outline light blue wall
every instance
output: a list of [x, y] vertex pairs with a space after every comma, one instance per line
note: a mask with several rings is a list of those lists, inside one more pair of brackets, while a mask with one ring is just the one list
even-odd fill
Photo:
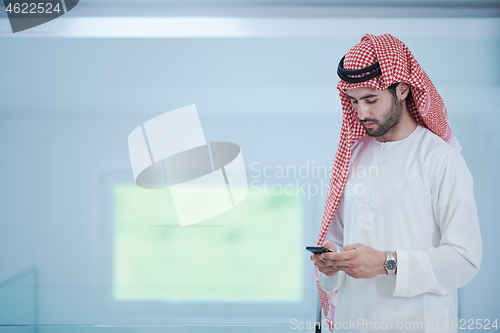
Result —
[[[308, 161], [327, 166], [332, 165], [340, 128], [340, 108], [336, 88], [336, 67], [339, 59], [358, 39], [347, 38], [149, 39], [113, 39], [13, 38], [0, 40], [0, 145], [2, 178], [0, 220], [0, 282], [34, 264], [38, 267], [40, 280], [40, 323], [55, 324], [126, 322], [126, 318], [113, 316], [102, 303], [102, 291], [107, 287], [102, 275], [103, 249], [109, 241], [102, 236], [103, 212], [111, 207], [103, 207], [103, 177], [108, 174], [128, 172], [132, 181], [127, 145], [128, 134], [141, 123], [161, 113], [191, 104], [196, 104], [207, 140], [235, 142], [241, 146], [247, 169], [255, 160], [263, 165], [303, 165]], [[496, 238], [500, 231], [496, 209], [500, 182], [500, 139], [497, 122], [500, 111], [498, 100], [500, 89], [500, 38], [413, 38], [404, 39], [440, 91], [447, 106], [453, 129], [463, 148], [463, 153], [473, 177], [483, 240], [483, 264], [477, 277], [461, 290], [461, 317], [469, 319], [496, 317], [500, 309], [500, 288], [496, 282], [500, 272], [497, 264], [500, 253]], [[324, 196], [316, 196], [314, 200], [315, 213], [310, 214], [317, 228]], [[307, 241], [313, 242], [317, 229], [307, 233]]]

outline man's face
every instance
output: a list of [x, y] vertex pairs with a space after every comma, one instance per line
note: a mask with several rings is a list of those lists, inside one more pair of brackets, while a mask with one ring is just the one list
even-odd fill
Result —
[[369, 136], [376, 137], [382, 136], [398, 124], [402, 117], [402, 104], [389, 90], [381, 91], [368, 87], [360, 87], [362, 88], [349, 89], [346, 91], [347, 95], [351, 100], [352, 105], [356, 112], [361, 123]]

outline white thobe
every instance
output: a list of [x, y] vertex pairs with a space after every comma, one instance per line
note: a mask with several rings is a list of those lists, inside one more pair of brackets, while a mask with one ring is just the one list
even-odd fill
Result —
[[453, 332], [453, 320], [457, 319], [458, 306], [457, 289], [470, 281], [477, 273], [481, 262], [482, 248], [477, 212], [473, 192], [473, 180], [464, 160], [457, 150], [426, 128], [420, 125], [407, 137], [401, 141], [381, 142], [369, 136], [363, 137], [353, 145], [351, 163], [347, 182], [338, 207], [325, 238], [334, 242], [340, 252], [347, 244], [361, 243], [382, 251], [397, 251], [397, 275], [381, 275], [368, 279], [355, 279], [341, 271], [330, 278], [320, 272], [320, 284], [327, 293], [338, 289], [338, 295], [335, 320], [339, 332]]

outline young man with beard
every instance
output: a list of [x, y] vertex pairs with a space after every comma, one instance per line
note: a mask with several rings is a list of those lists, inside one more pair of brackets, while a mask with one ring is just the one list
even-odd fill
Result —
[[457, 289], [467, 283], [477, 274], [481, 261], [482, 249], [477, 212], [473, 192], [472, 177], [460, 152], [460, 147], [449, 126], [445, 106], [433, 84], [405, 45], [390, 34], [375, 36], [368, 34], [341, 59], [338, 70], [340, 80], [338, 85], [343, 109], [343, 121], [340, 141], [332, 172], [318, 244], [333, 251], [310, 256], [314, 263], [323, 311], [332, 328], [339, 332], [455, 332], [458, 310]]

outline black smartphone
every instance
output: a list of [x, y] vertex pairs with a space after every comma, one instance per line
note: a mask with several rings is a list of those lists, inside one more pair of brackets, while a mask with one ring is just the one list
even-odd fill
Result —
[[324, 247], [318, 246], [320, 247], [311, 246], [307, 246], [306, 249], [307, 250], [315, 254], [320, 254], [326, 252], [332, 252], [332, 251]]

